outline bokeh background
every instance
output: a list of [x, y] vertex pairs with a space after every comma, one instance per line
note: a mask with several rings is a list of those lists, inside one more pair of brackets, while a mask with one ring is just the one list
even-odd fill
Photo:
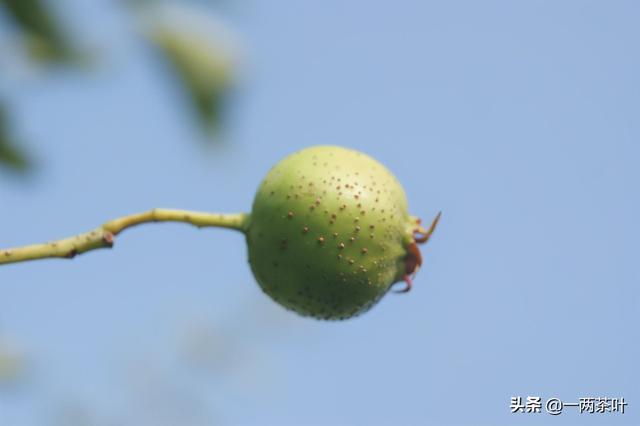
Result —
[[[113, 250], [96, 251], [71, 261], [52, 260], [0, 267], [0, 425], [389, 425], [640, 424], [639, 358], [640, 124], [640, 4], [635, 1], [391, 1], [181, 1], [157, 15], [159, 2], [57, 0], [45, 3], [72, 45], [45, 43], [58, 36], [20, 38], [26, 29], [0, 1], [0, 102], [4, 113], [0, 175], [0, 248], [50, 240], [85, 231], [113, 217], [157, 207], [229, 212], [248, 211], [259, 180], [283, 156], [312, 144], [338, 144], [365, 151], [386, 164], [406, 187], [412, 213], [428, 221], [441, 209], [444, 219], [423, 253], [426, 261], [410, 294], [386, 296], [370, 313], [346, 322], [317, 322], [285, 311], [262, 294], [249, 271], [243, 237], [235, 232], [170, 224], [139, 227], [122, 235]], [[511, 396], [557, 397], [572, 403], [583, 397], [625, 397], [626, 413], [580, 414], [569, 408], [561, 415], [509, 413]]]

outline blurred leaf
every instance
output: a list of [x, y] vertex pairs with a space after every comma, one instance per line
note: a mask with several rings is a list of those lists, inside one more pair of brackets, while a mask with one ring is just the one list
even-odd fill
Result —
[[0, 167], [5, 166], [18, 171], [26, 171], [29, 167], [29, 162], [25, 154], [16, 147], [11, 141], [9, 132], [8, 119], [4, 110], [0, 104]]
[[173, 6], [172, 13], [151, 15], [148, 36], [171, 66], [188, 97], [200, 124], [205, 131], [214, 132], [219, 129], [226, 98], [231, 90], [235, 73], [235, 60], [233, 50], [221, 34], [217, 35], [211, 31], [221, 24], [214, 19], [208, 20], [206, 14], [199, 13], [195, 19], [190, 10], [186, 14], [183, 5], [177, 12]]
[[190, 98], [202, 124], [207, 129], [215, 130], [219, 124], [221, 105], [223, 96], [226, 90], [227, 74], [223, 61], [219, 61], [214, 52], [208, 51], [206, 46], [202, 45], [202, 41], [197, 39], [192, 40], [189, 35], [159, 30], [154, 35], [154, 40], [175, 69]]
[[59, 24], [53, 16], [43, 0], [0, 0], [0, 4], [4, 6], [10, 17], [19, 28], [25, 37], [27, 47], [31, 56], [36, 60], [43, 63], [54, 62], [66, 62], [74, 58], [74, 54], [70, 44]]
[[6, 342], [0, 341], [0, 382], [11, 382], [16, 380], [22, 372], [24, 364], [24, 360], [22, 354], [18, 352], [15, 348], [9, 346]]

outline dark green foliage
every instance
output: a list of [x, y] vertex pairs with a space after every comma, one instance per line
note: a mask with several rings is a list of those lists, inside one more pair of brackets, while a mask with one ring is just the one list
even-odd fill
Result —
[[0, 104], [0, 167], [6, 167], [18, 171], [23, 171], [27, 170], [29, 163], [25, 154], [15, 146], [15, 144], [11, 141], [6, 114], [2, 106]]
[[0, 3], [25, 36], [29, 52], [33, 58], [41, 62], [63, 62], [72, 58], [73, 54], [69, 41], [61, 27], [54, 17], [44, 1], [40, 0], [0, 0]]

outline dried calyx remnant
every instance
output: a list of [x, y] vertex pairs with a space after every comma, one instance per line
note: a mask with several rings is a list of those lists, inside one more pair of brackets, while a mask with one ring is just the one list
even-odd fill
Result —
[[410, 291], [413, 278], [422, 264], [422, 256], [417, 245], [428, 242], [440, 218], [439, 212], [428, 228], [423, 227], [420, 219], [409, 214], [406, 196], [400, 183], [382, 164], [361, 152], [334, 146], [316, 146], [299, 151], [285, 158], [270, 170], [257, 191], [250, 214], [217, 214], [165, 209], [158, 209], [113, 220], [87, 233], [53, 242], [0, 251], [0, 264], [55, 257], [69, 258], [94, 249], [111, 247], [117, 234], [130, 227], [144, 223], [162, 221], [184, 222], [197, 226], [225, 227], [243, 232], [246, 236], [251, 268], [263, 291], [280, 304], [303, 315], [324, 319], [346, 319], [367, 311], [398, 282], [404, 282], [403, 292]]

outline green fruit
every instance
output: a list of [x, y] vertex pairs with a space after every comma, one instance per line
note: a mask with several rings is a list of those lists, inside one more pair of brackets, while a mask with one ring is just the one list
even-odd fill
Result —
[[404, 279], [410, 285], [410, 276], [422, 262], [415, 243], [425, 241], [433, 230], [425, 231], [419, 227], [419, 219], [409, 215], [405, 193], [397, 179], [381, 164], [363, 153], [335, 146], [315, 146], [292, 154], [273, 167], [261, 184], [256, 194], [246, 235], [249, 251], [249, 260], [253, 272], [263, 291], [280, 304], [303, 315], [326, 319], [346, 319], [366, 311], [383, 297], [393, 284]]
[[420, 226], [420, 219], [409, 215], [405, 193], [398, 181], [384, 166], [363, 153], [334, 146], [318, 146], [302, 150], [284, 159], [271, 170], [261, 184], [255, 197], [251, 214], [221, 214], [170, 209], [156, 209], [113, 219], [90, 231], [56, 241], [0, 250], [0, 265], [47, 258], [71, 258], [94, 249], [113, 247], [115, 237], [125, 229], [149, 222], [184, 222], [200, 227], [207, 226], [229, 228], [246, 234], [251, 268], [262, 289], [278, 303], [303, 315], [324, 319], [346, 319], [364, 312], [380, 300], [397, 281], [406, 281], [405, 292], [411, 289], [412, 279], [423, 262], [417, 244], [428, 242], [440, 218], [440, 213], [427, 230]]

